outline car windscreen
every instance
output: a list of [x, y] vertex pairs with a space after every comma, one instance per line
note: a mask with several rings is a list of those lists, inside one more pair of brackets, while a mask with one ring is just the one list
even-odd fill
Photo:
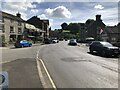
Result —
[[69, 41], [71, 42], [75, 42], [75, 40], [73, 39], [71, 40]]
[[107, 42], [101, 42], [102, 45], [106, 47], [112, 47], [113, 45]]

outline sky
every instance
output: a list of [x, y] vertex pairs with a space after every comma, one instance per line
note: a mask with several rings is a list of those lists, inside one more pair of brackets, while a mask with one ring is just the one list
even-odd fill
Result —
[[94, 19], [95, 21], [96, 17], [94, 17], [98, 14], [102, 15], [101, 16], [102, 21], [107, 25], [109, 26], [113, 26], [118, 24], [118, 2], [116, 1], [114, 2], [110, 1], [112, 2], [105, 1], [107, 2], [101, 2], [101, 0], [97, 2], [93, 2], [94, 0], [92, 2], [82, 1], [77, 0], [77, 1], [72, 0], [64, 1], [60, 1], [58, 0], [56, 3], [54, 0], [47, 2], [43, 0], [38, 0], [30, 1], [22, 0], [22, 2], [15, 1], [11, 0], [3, 0], [0, 6], [2, 11], [15, 15], [19, 12], [24, 20], [27, 20], [33, 16], [37, 16], [41, 19], [49, 19], [50, 24], [49, 28], [50, 26], [53, 30], [55, 29], [59, 29], [61, 28], [61, 24], [65, 22], [68, 24], [72, 22], [73, 23], [84, 23], [89, 19]]

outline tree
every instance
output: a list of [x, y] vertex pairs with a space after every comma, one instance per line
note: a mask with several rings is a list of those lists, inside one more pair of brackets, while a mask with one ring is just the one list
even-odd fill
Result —
[[85, 22], [86, 26], [88, 26], [95, 21], [93, 19], [89, 19]]
[[80, 29], [80, 25], [77, 23], [70, 23], [68, 26], [69, 29], [72, 34], [76, 34], [79, 33]]
[[67, 30], [68, 28], [67, 29], [68, 25], [67, 23], [63, 23], [62, 25], [61, 23], [61, 26], [63, 30]]

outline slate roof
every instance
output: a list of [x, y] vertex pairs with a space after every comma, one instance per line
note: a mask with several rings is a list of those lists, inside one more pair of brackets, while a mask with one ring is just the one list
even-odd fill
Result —
[[44, 22], [48, 24], [49, 26], [49, 20], [45, 19], [43, 20], [42, 18], [42, 20], [36, 16], [34, 16], [32, 17], [26, 21], [28, 23], [33, 25], [38, 28], [42, 29], [42, 23]]
[[118, 27], [116, 26], [107, 26], [106, 29], [107, 32], [112, 34], [119, 33], [120, 33], [118, 30]]
[[23, 19], [17, 16], [11, 14], [5, 13], [7, 12], [0, 11], [0, 16], [3, 16], [1, 17], [6, 18], [18, 21], [25, 22]]

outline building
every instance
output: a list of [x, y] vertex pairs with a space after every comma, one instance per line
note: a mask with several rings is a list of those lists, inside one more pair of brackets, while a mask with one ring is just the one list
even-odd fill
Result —
[[25, 28], [23, 33], [24, 39], [31, 39], [33, 41], [42, 41], [44, 36], [45, 31], [44, 33], [44, 31], [40, 29], [35, 27], [35, 26], [31, 24], [25, 23]]
[[[102, 36], [103, 40], [105, 35], [107, 38], [106, 37], [105, 41], [108, 41], [115, 45], [120, 46], [120, 32], [118, 28], [118, 26], [106, 26], [105, 30], [102, 34]], [[105, 34], [104, 35], [104, 33], [105, 33]]]
[[21, 14], [17, 13], [16, 16], [10, 14], [0, 11], [1, 17], [2, 15], [0, 22], [0, 34], [1, 38], [4, 37], [5, 39], [5, 41], [8, 45], [10, 42], [14, 42], [18, 39], [21, 39], [23, 35], [22, 35], [24, 30], [25, 22], [21, 17]]
[[44, 34], [44, 38], [48, 38], [49, 36], [49, 20], [42, 20], [36, 16], [33, 16], [33, 17], [27, 20], [27, 23], [31, 24], [40, 29], [44, 31], [45, 33]]
[[88, 37], [92, 37], [96, 39], [94, 40], [100, 40], [101, 38], [101, 30], [105, 31], [104, 30], [106, 25], [102, 22], [101, 17], [101, 15], [96, 15], [96, 20], [88, 26], [86, 30], [87, 36]]

